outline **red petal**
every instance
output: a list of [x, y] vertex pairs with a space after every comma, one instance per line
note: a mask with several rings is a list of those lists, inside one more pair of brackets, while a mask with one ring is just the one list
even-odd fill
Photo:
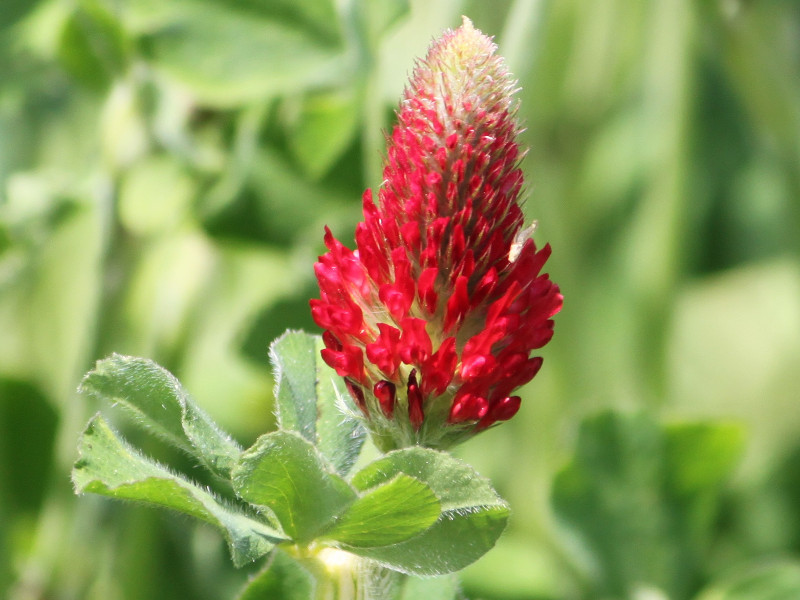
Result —
[[449, 420], [450, 423], [458, 423], [468, 421], [476, 421], [484, 417], [488, 410], [488, 403], [485, 398], [472, 394], [467, 393], [459, 397], [454, 401], [450, 411]]
[[379, 298], [386, 306], [390, 314], [397, 320], [402, 319], [408, 312], [413, 302], [415, 294], [415, 285], [411, 275], [411, 267], [404, 248], [398, 247], [392, 253], [392, 260], [394, 267], [394, 283], [381, 285], [379, 292]]
[[437, 267], [431, 267], [422, 271], [417, 283], [418, 295], [420, 302], [427, 312], [435, 315], [438, 298], [438, 294], [435, 290], [435, 286], [439, 271]]
[[362, 350], [357, 347], [350, 345], [344, 345], [342, 351], [337, 351], [326, 348], [321, 350], [321, 355], [326, 364], [335, 369], [338, 375], [345, 377], [349, 376], [362, 383], [364, 382], [363, 356]]
[[503, 421], [511, 419], [518, 411], [520, 407], [521, 401], [519, 396], [509, 396], [492, 405], [487, 413], [478, 424], [478, 429], [484, 429], [498, 421]]
[[313, 298], [310, 302], [312, 317], [320, 328], [333, 330], [336, 333], [341, 333], [355, 335], [357, 336], [361, 331], [363, 323], [363, 317], [360, 308], [351, 301], [344, 306], [337, 306]]
[[451, 234], [449, 248], [449, 254], [454, 264], [463, 258], [466, 248], [466, 241], [463, 227], [459, 224], [453, 225], [453, 230]]
[[426, 331], [426, 320], [419, 318], [415, 318], [410, 317], [402, 320], [400, 324], [402, 329], [402, 333], [398, 348], [401, 359], [404, 363], [419, 365], [425, 361], [430, 355], [432, 351], [432, 342]]
[[359, 253], [359, 259], [372, 279], [378, 282], [383, 281], [388, 277], [389, 269], [389, 263], [382, 251], [381, 244], [383, 240], [382, 235], [380, 240], [376, 239], [375, 230], [370, 227], [367, 223], [361, 222], [356, 227], [355, 237]]
[[326, 348], [339, 351], [342, 349], [342, 345], [339, 341], [329, 330], [325, 330], [322, 335], [322, 339], [326, 347]]
[[435, 171], [431, 171], [425, 178], [426, 183], [427, 182], [429, 186], [433, 187], [439, 185], [442, 181], [442, 174]]
[[389, 378], [393, 378], [400, 363], [401, 359], [398, 349], [398, 344], [400, 337], [400, 330], [385, 323], [378, 323], [378, 327], [380, 332], [375, 342], [366, 345], [366, 353], [368, 360], [374, 364]]
[[410, 221], [401, 226], [400, 231], [405, 245], [413, 255], [418, 255], [420, 251], [421, 243], [420, 227], [416, 221]]
[[454, 377], [458, 358], [456, 352], [456, 341], [454, 337], [449, 337], [443, 341], [436, 353], [435, 353], [421, 365], [421, 386], [423, 394], [437, 396], [443, 394]]
[[475, 289], [472, 295], [472, 301], [473, 305], [477, 306], [493, 292], [499, 280], [496, 268], [492, 265], [481, 279]]
[[460, 370], [460, 376], [466, 381], [485, 377], [490, 374], [495, 368], [497, 363], [494, 357], [490, 354], [476, 354], [471, 356], [467, 360], [462, 359], [462, 364]]
[[373, 392], [379, 403], [386, 417], [392, 420], [396, 396], [396, 386], [390, 382], [385, 380], [381, 380], [376, 383], [373, 388]]
[[416, 371], [414, 368], [409, 375], [407, 388], [408, 400], [409, 420], [416, 431], [419, 430], [424, 420], [423, 405], [423, 398], [418, 386], [416, 378]]
[[492, 397], [504, 397], [508, 395], [515, 389], [527, 383], [533, 379], [540, 369], [543, 362], [542, 357], [527, 358], [526, 354], [517, 354], [508, 359], [504, 358], [498, 361], [503, 367], [502, 373], [499, 374], [497, 385], [493, 388]]
[[356, 404], [362, 411], [366, 416], [369, 416], [368, 413], [364, 397], [363, 389], [359, 385], [355, 384], [351, 381], [349, 379], [345, 379], [345, 384], [351, 396]]
[[449, 332], [462, 321], [469, 307], [469, 300], [467, 290], [468, 279], [463, 276], [459, 276], [456, 280], [452, 296], [448, 299], [446, 313], [443, 328], [445, 333]]

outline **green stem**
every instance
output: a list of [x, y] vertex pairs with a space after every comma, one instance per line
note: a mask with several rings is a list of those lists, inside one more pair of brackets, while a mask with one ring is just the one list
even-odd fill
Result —
[[384, 568], [370, 561], [365, 560], [344, 551], [332, 548], [325, 548], [301, 560], [303, 564], [313, 575], [316, 581], [316, 587], [313, 600], [382, 600], [395, 598], [399, 595], [406, 576]]

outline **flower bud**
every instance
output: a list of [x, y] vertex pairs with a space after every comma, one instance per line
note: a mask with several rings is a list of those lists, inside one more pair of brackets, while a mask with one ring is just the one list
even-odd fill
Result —
[[397, 111], [398, 122], [389, 139], [382, 184], [375, 204], [370, 189], [363, 196], [364, 220], [355, 227], [356, 252], [344, 247], [326, 227], [326, 252], [315, 265], [321, 298], [311, 301], [312, 317], [325, 330], [323, 358], [343, 378], [377, 445], [384, 450], [418, 444], [443, 449], [516, 414], [521, 401], [512, 391], [533, 379], [543, 360], [529, 355], [549, 341], [553, 332], [553, 317], [563, 306], [559, 288], [541, 270], [550, 253], [549, 244], [538, 250], [530, 235], [534, 227], [525, 229], [519, 199], [523, 181], [517, 135], [515, 85], [493, 43], [465, 18], [462, 27], [445, 33], [432, 44], [425, 59], [417, 64]]

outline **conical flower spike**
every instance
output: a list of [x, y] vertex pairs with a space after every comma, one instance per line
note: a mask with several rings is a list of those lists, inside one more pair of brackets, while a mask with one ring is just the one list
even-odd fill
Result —
[[435, 39], [425, 59], [416, 66], [398, 109], [398, 121], [388, 141], [388, 152], [377, 203], [368, 189], [363, 198], [364, 221], [355, 228], [356, 252], [344, 247], [326, 227], [325, 243], [328, 249], [315, 265], [321, 299], [311, 301], [312, 318], [325, 330], [323, 358], [343, 378], [377, 445], [384, 450], [416, 444], [443, 449], [516, 414], [521, 402], [513, 391], [533, 378], [543, 361], [530, 353], [546, 344], [553, 334], [553, 317], [563, 305], [559, 289], [541, 270], [550, 253], [549, 245], [538, 251], [531, 236], [533, 228], [525, 228], [519, 198], [523, 183], [515, 117], [515, 85], [493, 43], [465, 18], [462, 26]]

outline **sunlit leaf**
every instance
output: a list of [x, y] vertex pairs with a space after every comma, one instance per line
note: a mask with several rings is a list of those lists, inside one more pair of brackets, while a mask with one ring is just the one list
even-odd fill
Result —
[[376, 560], [382, 564], [405, 573], [428, 576], [454, 572], [473, 562], [493, 547], [505, 527], [510, 508], [497, 494], [486, 479], [482, 477], [469, 466], [446, 453], [419, 447], [394, 451], [368, 465], [354, 475], [352, 482], [358, 490], [365, 490], [385, 482], [402, 473], [426, 483], [440, 500], [442, 513], [438, 520], [427, 530], [408, 541], [380, 548], [347, 548], [353, 553]]
[[401, 473], [391, 480], [373, 489], [369, 490], [356, 500], [337, 518], [333, 527], [325, 532], [322, 538], [352, 547], [373, 547], [386, 546], [405, 541], [424, 531], [436, 522], [440, 514], [440, 503], [431, 488], [417, 479]]
[[268, 508], [276, 514], [284, 530], [297, 542], [306, 543], [322, 532], [331, 522], [339, 514], [356, 499], [356, 492], [340, 477], [331, 471], [314, 446], [298, 434], [284, 430], [262, 435], [253, 446], [244, 452], [232, 474], [235, 491], [241, 498], [254, 505]]

